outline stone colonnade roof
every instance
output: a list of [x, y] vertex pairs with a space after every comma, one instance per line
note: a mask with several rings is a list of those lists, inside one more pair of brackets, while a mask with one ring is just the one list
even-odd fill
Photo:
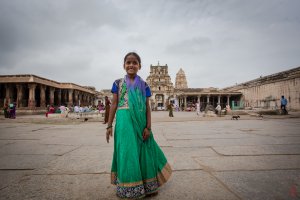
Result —
[[93, 94], [95, 94], [96, 91], [91, 90], [83, 86], [78, 85], [73, 83], [62, 83], [48, 79], [34, 75], [30, 74], [21, 74], [19, 75], [0, 75], [0, 83], [36, 83], [45, 85], [61, 89], [74, 89], [88, 93]]
[[296, 78], [300, 78], [300, 67], [296, 67], [298, 68], [295, 68], [277, 73], [270, 75], [266, 76], [262, 76], [256, 79], [242, 83], [236, 85], [223, 88], [223, 90], [238, 90], [240, 89], [253, 87], [265, 84], [272, 83], [280, 81], [288, 80]]

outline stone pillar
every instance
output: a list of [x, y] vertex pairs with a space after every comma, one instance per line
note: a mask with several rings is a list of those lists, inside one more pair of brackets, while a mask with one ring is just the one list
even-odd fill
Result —
[[61, 104], [61, 95], [62, 97], [61, 93], [61, 89], [57, 89], [58, 101], [58, 106], [62, 105]]
[[184, 110], [186, 110], [187, 106], [187, 96], [184, 96]]
[[81, 99], [80, 103], [83, 107], [85, 103], [85, 95], [83, 94], [81, 94]]
[[218, 104], [220, 104], [220, 102], [221, 96], [219, 94], [218, 99]]
[[79, 96], [78, 99], [79, 97], [78, 103], [78, 105], [79, 107], [82, 102], [82, 94], [83, 93], [79, 92]]
[[46, 107], [46, 94], [45, 96], [46, 90], [46, 86], [44, 85], [40, 85], [40, 107]]
[[69, 102], [68, 103], [68, 107], [74, 106], [73, 105], [73, 89], [69, 89], [68, 92], [68, 98]]
[[87, 107], [88, 101], [88, 95], [86, 93], [85, 98], [85, 104]]
[[24, 97], [23, 86], [20, 84], [18, 84], [16, 85], [17, 89], [17, 101], [16, 103], [18, 108], [20, 107], [24, 107], [23, 106], [22, 102]]
[[66, 105], [64, 106], [67, 106], [68, 102], [67, 104], [68, 100], [68, 91], [67, 90], [63, 90], [63, 96], [64, 102]]
[[87, 95], [85, 94], [83, 94], [83, 106], [86, 106], [87, 102]]
[[49, 103], [50, 101], [50, 105], [54, 105], [54, 94], [55, 88], [50, 87], [50, 95], [49, 96], [50, 100]]
[[87, 94], [86, 97], [86, 105], [89, 106], [90, 104], [90, 95]]
[[201, 94], [200, 96], [199, 94], [197, 102], [198, 100], [199, 104], [200, 110], [201, 108], [201, 100], [200, 102]]
[[209, 105], [209, 101], [210, 95], [207, 95], [207, 105]]
[[91, 105], [91, 96], [89, 94], [87, 97], [87, 102], [88, 106]]
[[228, 95], [227, 98], [227, 103], [230, 107], [230, 95]]
[[5, 84], [6, 92], [4, 104], [6, 103], [9, 104], [11, 103], [11, 100], [12, 88], [10, 84]]
[[74, 91], [75, 95], [75, 104], [78, 105], [78, 96], [79, 92], [76, 90]]
[[36, 104], [35, 99], [35, 89], [37, 85], [35, 84], [28, 84], [29, 91], [29, 95], [28, 104], [29, 109], [34, 109]]

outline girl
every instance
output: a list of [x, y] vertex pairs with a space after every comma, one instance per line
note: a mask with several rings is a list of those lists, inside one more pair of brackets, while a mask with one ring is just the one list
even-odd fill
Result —
[[149, 101], [151, 94], [149, 86], [136, 74], [141, 68], [141, 60], [138, 54], [131, 52], [125, 56], [123, 66], [127, 74], [124, 78], [119, 79], [114, 82], [112, 87], [113, 99], [112, 105], [110, 111], [106, 136], [107, 143], [112, 135], [113, 129], [112, 123], [116, 112], [116, 123], [114, 133], [114, 150], [111, 173], [111, 183], [117, 186], [117, 196], [124, 198], [141, 198], [148, 195], [157, 193], [158, 188], [166, 182], [171, 175], [172, 171], [162, 151], [154, 140], [151, 129], [151, 115]]

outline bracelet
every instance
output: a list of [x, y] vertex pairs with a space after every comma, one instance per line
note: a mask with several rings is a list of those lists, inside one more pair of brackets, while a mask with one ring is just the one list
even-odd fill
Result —
[[149, 132], [150, 130], [151, 132], [151, 128], [147, 128]]
[[113, 127], [114, 126], [110, 125], [105, 129], [109, 129]]

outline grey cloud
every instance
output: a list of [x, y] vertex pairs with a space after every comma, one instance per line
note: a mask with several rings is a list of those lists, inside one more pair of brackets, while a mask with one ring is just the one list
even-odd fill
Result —
[[[0, 52], [3, 56], [3, 52], [15, 52], [35, 49], [59, 49], [63, 44], [74, 43], [83, 39], [92, 32], [99, 29], [100, 27], [108, 25], [118, 27], [127, 25], [123, 22], [124, 18], [119, 18], [112, 4], [107, 3], [103, 1], [90, 1], [87, 3], [84, 1], [39, 1], [7, 1], [5, 0], [0, 2]], [[7, 62], [7, 57], [2, 56], [0, 57], [3, 62]]]
[[212, 46], [212, 42], [210, 38], [204, 37], [196, 37], [198, 38], [194, 38], [186, 40], [180, 41], [177, 44], [174, 40], [174, 44], [170, 44], [170, 45], [166, 47], [165, 53], [174, 54], [186, 54], [184, 55], [193, 54], [191, 55], [203, 54], [210, 50], [210, 49]]

